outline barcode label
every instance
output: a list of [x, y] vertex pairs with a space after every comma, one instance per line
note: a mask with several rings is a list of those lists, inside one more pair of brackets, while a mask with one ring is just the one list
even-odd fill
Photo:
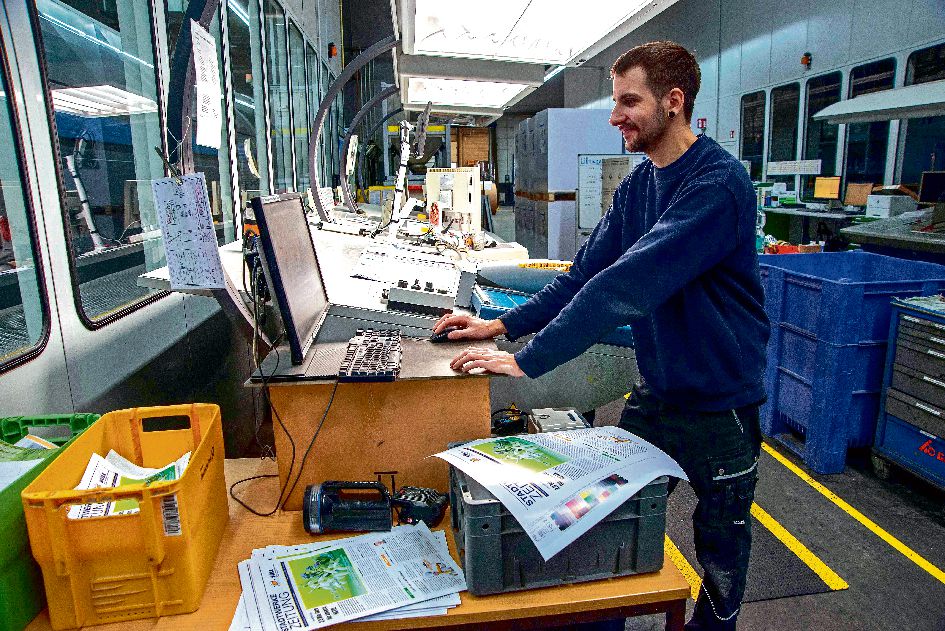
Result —
[[162, 503], [163, 523], [165, 535], [170, 536], [181, 536], [182, 532], [181, 529], [178, 503], [176, 495], [170, 495], [162, 498]]

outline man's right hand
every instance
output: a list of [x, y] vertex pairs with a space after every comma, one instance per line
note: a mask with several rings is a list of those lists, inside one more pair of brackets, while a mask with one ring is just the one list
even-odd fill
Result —
[[480, 340], [491, 339], [506, 332], [505, 326], [499, 319], [485, 320], [472, 316], [452, 314], [446, 314], [439, 319], [434, 327], [434, 333], [438, 333], [448, 327], [460, 327], [448, 334], [448, 340]]

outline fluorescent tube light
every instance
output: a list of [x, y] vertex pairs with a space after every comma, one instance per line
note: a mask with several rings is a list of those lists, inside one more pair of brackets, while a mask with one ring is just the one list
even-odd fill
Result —
[[418, 77], [407, 77], [407, 102], [412, 103], [421, 103], [432, 102], [435, 110], [436, 105], [475, 106], [494, 108], [500, 108], [529, 86], [525, 84]]
[[241, 6], [234, 0], [227, 0], [227, 5], [229, 10], [241, 21], [247, 26], [250, 24], [248, 11]]
[[109, 85], [101, 85], [59, 89], [52, 90], [53, 105], [56, 112], [63, 112], [91, 118], [150, 113], [158, 111], [156, 102], [152, 100]]

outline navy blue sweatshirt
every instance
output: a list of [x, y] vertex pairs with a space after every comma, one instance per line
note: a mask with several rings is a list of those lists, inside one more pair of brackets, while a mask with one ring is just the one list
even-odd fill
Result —
[[519, 367], [533, 379], [578, 356], [620, 325], [632, 325], [638, 370], [651, 391], [664, 402], [693, 410], [722, 411], [760, 402], [764, 397], [763, 376], [769, 323], [764, 310], [755, 243], [756, 199], [749, 176], [739, 161], [709, 138], [701, 135], [679, 159], [662, 169], [645, 160], [617, 187], [611, 207], [576, 256], [569, 273], [561, 274], [526, 303], [500, 316], [511, 340], [538, 330], [538, 334], [515, 355]]

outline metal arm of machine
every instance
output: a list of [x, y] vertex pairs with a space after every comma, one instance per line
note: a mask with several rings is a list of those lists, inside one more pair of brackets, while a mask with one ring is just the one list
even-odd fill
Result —
[[[391, 86], [385, 90], [381, 91], [368, 101], [354, 117], [344, 138], [343, 145], [341, 152], [341, 167], [340, 171], [342, 174], [346, 173], [348, 154], [349, 147], [353, 133], [357, 130], [366, 114], [378, 104], [393, 95], [398, 93], [399, 89], [395, 86]], [[357, 203], [352, 198], [348, 182], [346, 177], [341, 177], [341, 184], [342, 192], [345, 205], [353, 212], [360, 212]]]
[[[319, 108], [314, 121], [309, 143], [309, 160], [310, 180], [313, 192], [318, 190], [320, 184], [318, 176], [317, 159], [316, 153], [324, 121], [332, 104], [344, 85], [353, 77], [355, 73], [374, 59], [396, 47], [397, 40], [393, 35], [380, 41], [365, 50], [343, 68], [342, 72], [330, 85], [326, 94], [319, 104]], [[317, 194], [313, 194], [314, 202], [320, 215], [325, 215], [329, 210], [322, 207], [321, 200]]]

